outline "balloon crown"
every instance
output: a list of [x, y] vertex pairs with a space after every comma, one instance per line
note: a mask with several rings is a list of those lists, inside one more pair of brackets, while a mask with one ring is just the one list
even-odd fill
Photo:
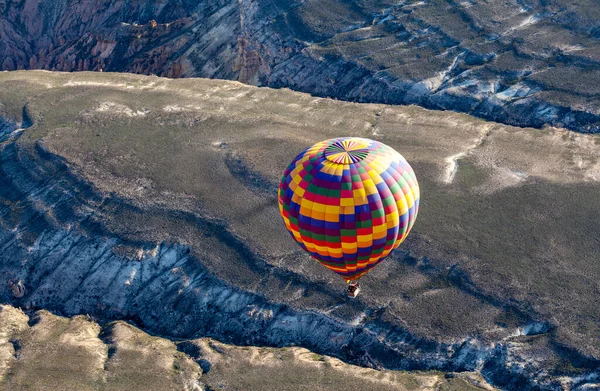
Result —
[[349, 138], [347, 139], [340, 139], [325, 149], [324, 154], [328, 161], [339, 164], [347, 164], [356, 163], [366, 158], [369, 154], [369, 148], [367, 144], [358, 139]]

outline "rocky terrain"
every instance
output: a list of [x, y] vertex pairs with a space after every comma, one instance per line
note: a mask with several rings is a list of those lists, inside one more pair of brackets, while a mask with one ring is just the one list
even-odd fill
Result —
[[255, 85], [290, 88], [320, 96], [362, 102], [421, 105], [429, 108], [453, 110], [512, 125], [541, 127], [551, 125], [586, 133], [600, 131], [600, 8], [595, 0], [510, 0], [506, 1], [474, 0], [404, 0], [400, 1], [344, 0], [223, 0], [202, 2], [183, 0], [101, 2], [76, 0], [43, 1], [39, 0], [0, 0], [0, 70], [41, 69], [64, 71], [95, 70], [129, 72], [172, 77], [204, 77], [236, 80]]
[[[280, 347], [298, 346], [360, 366], [377, 369], [478, 373], [494, 386], [507, 390], [582, 390], [600, 386], [599, 265], [600, 174], [599, 137], [553, 128], [542, 129], [518, 128], [478, 120], [468, 115], [406, 107], [338, 102], [282, 89], [255, 88], [236, 82], [201, 79], [178, 80], [109, 73], [59, 73], [39, 72], [0, 72], [0, 115], [3, 119], [0, 149], [0, 300], [29, 312], [43, 309], [62, 316], [89, 315], [100, 324], [123, 319], [146, 331], [175, 341], [210, 337], [227, 344]], [[422, 207], [415, 227], [401, 249], [365, 277], [362, 295], [356, 300], [346, 299], [344, 281], [306, 256], [286, 233], [276, 207], [276, 187], [284, 168], [295, 155], [316, 141], [342, 135], [376, 138], [398, 150], [412, 163], [422, 188]]]
[[70, 319], [57, 316], [43, 310], [35, 312], [30, 316], [13, 307], [0, 305], [0, 387], [12, 390], [152, 390], [277, 390], [337, 390], [344, 388], [383, 391], [392, 390], [459, 391], [494, 390], [479, 376], [472, 373], [406, 372], [368, 369], [349, 365], [330, 357], [316, 354], [302, 348], [268, 348], [231, 346], [208, 338], [191, 340], [173, 341], [148, 334], [123, 321], [114, 321], [101, 326], [87, 316], [77, 316]]

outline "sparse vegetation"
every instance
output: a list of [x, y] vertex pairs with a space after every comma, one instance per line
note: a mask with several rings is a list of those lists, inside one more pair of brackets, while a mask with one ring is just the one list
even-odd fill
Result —
[[[332, 359], [302, 349], [242, 348], [205, 339], [192, 342], [203, 346], [203, 356], [191, 357], [179, 352], [171, 341], [151, 336], [132, 326], [118, 320], [102, 327], [81, 317], [62, 318], [45, 311], [36, 313], [37, 323], [28, 327], [28, 317], [21, 311], [9, 306], [0, 306], [0, 388], [15, 390], [45, 389], [78, 390], [194, 390], [204, 386], [234, 390], [337, 390], [343, 386], [379, 391], [390, 390], [433, 390], [432, 383], [444, 388], [457, 381], [447, 382], [439, 372], [404, 372], [367, 370], [336, 361], [335, 367], [323, 365], [323, 362]], [[5, 335], [19, 339], [19, 352], [9, 356], [11, 346], [2, 340]], [[204, 374], [195, 361], [207, 360], [213, 365], [209, 373]], [[317, 367], [303, 361], [302, 355], [316, 356], [319, 363]], [[476, 389], [463, 379], [458, 381], [465, 391]], [[285, 364], [273, 358], [285, 355]], [[260, 353], [257, 360], [256, 349]], [[476, 376], [468, 373], [464, 376]]]
[[[521, 129], [478, 120], [462, 114], [428, 111], [414, 106], [398, 107], [332, 101], [290, 91], [253, 88], [236, 83], [211, 80], [175, 80], [116, 74], [61, 74], [16, 72], [0, 74], [0, 97], [4, 117], [19, 123], [26, 104], [34, 124], [17, 139], [2, 144], [4, 156], [0, 200], [6, 207], [0, 228], [22, 248], [29, 248], [52, 226], [72, 224], [72, 211], [49, 200], [13, 200], [18, 191], [31, 191], [10, 171], [22, 163], [24, 172], [43, 182], [48, 174], [63, 187], [54, 157], [59, 156], [76, 175], [77, 200], [89, 194], [112, 195], [75, 206], [93, 213], [88, 225], [76, 223], [68, 229], [82, 230], [86, 236], [109, 235], [126, 243], [114, 255], [143, 266], [153, 248], [161, 243], [183, 243], [199, 263], [174, 266], [167, 274], [181, 276], [182, 295], [172, 313], [186, 320], [176, 332], [192, 333], [192, 327], [206, 327], [206, 318], [182, 315], [202, 301], [204, 292], [189, 287], [185, 274], [200, 266], [238, 292], [258, 292], [267, 302], [285, 304], [290, 311], [310, 311], [368, 332], [379, 332], [381, 345], [393, 344], [398, 332], [406, 332], [418, 347], [410, 354], [430, 353], [446, 342], [473, 338], [485, 344], [509, 338], [516, 329], [536, 320], [550, 324], [544, 349], [568, 360], [578, 354], [595, 361], [600, 355], [596, 283], [600, 270], [596, 261], [600, 241], [596, 224], [599, 220], [597, 135], [573, 134], [561, 129]], [[275, 185], [288, 162], [306, 146], [323, 139], [342, 135], [374, 137], [399, 150], [414, 167], [422, 189], [422, 204], [414, 230], [400, 250], [365, 277], [364, 295], [357, 301], [340, 305], [345, 284], [300, 252], [281, 225], [274, 197], [255, 185], [260, 179]], [[246, 303], [232, 313], [246, 315], [238, 330], [264, 330], [277, 315]], [[135, 316], [145, 312], [143, 300], [136, 308], [118, 301], [108, 309], [99, 297], [85, 313]], [[293, 318], [282, 326], [294, 344], [311, 344], [312, 324], [300, 323], [295, 327]], [[69, 292], [41, 292], [35, 305], [50, 305], [60, 308]], [[35, 206], [49, 217], [42, 225], [21, 225]], [[17, 264], [18, 270], [35, 270], [46, 258], [22, 268], [22, 259], [2, 259], [1, 265]], [[534, 361], [536, 373], [554, 374], [546, 362]], [[330, 339], [345, 337], [334, 334], [320, 337], [329, 345]], [[97, 193], [79, 187], [80, 182], [93, 187]], [[250, 336], [257, 339], [262, 345], [269, 336]], [[28, 291], [40, 288], [24, 281]], [[15, 271], [7, 266], [0, 278]], [[372, 360], [387, 360], [383, 352]], [[378, 135], [372, 134], [376, 115]], [[559, 343], [571, 349], [555, 350]], [[136, 347], [148, 346], [143, 338]], [[86, 269], [74, 279], [85, 278]], [[250, 172], [249, 181], [239, 178]], [[235, 165], [226, 164], [235, 155]]]

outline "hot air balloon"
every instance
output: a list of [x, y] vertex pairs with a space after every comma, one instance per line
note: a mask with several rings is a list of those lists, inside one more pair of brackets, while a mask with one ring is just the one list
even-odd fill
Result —
[[392, 148], [380, 142], [364, 138], [344, 137], [322, 141], [306, 149], [295, 158], [285, 171], [278, 190], [279, 209], [286, 227], [295, 241], [319, 263], [343, 277], [349, 285], [347, 292], [350, 297], [355, 297], [359, 290], [358, 280], [385, 258], [405, 240], [415, 221], [418, 212], [420, 192], [414, 171], [403, 157]]

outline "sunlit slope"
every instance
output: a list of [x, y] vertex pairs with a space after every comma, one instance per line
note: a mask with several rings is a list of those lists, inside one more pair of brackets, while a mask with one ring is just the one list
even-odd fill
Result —
[[316, 354], [301, 348], [281, 349], [231, 346], [209, 339], [173, 342], [163, 338], [152, 336], [125, 322], [117, 321], [101, 326], [88, 317], [80, 316], [69, 319], [42, 310], [29, 315], [9, 306], [0, 306], [0, 387], [13, 390], [69, 389], [74, 390], [182, 390], [234, 389], [255, 390], [275, 389], [298, 390], [337, 390], [343, 385], [379, 391], [390, 390], [477, 390], [486, 385], [485, 381], [471, 372], [446, 378], [440, 372], [421, 372], [377, 371], [345, 364], [329, 357]]

